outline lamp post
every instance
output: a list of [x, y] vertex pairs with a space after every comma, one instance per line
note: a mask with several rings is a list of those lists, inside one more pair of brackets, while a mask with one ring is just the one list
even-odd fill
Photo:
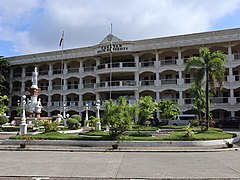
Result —
[[62, 109], [63, 107], [63, 117], [65, 120], [66, 116], [66, 111], [68, 108], [66, 104], [64, 102]]
[[22, 96], [22, 100], [21, 104], [19, 101], [19, 105], [21, 105], [22, 109], [22, 115], [20, 127], [20, 134], [22, 135], [27, 134], [27, 130], [26, 117], [26, 99], [25, 101], [26, 97], [25, 95]]
[[[88, 113], [89, 107], [88, 103], [86, 103], [85, 108], [86, 112], [85, 117], [85, 122], [88, 121]], [[88, 124], [87, 122], [86, 127], [89, 127], [89, 123]]]
[[[96, 118], [100, 119], [100, 104], [101, 106], [100, 102], [101, 103], [99, 99], [98, 99], [96, 103], [96, 110], [97, 108]], [[101, 125], [100, 121], [97, 121], [95, 125], [95, 130], [97, 131], [101, 131]]]
[[96, 103], [96, 107], [97, 111], [96, 118], [100, 119], [100, 104], [101, 106], [99, 98]]

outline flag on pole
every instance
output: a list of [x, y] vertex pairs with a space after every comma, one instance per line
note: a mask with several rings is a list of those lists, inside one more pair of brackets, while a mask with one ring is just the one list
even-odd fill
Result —
[[112, 51], [113, 53], [113, 48], [112, 41], [110, 41], [109, 49], [111, 53]]
[[62, 46], [64, 38], [64, 32], [63, 30], [62, 34], [59, 44], [59, 46]]

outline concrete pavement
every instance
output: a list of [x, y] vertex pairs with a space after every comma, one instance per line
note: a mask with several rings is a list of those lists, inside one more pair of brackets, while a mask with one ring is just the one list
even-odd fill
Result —
[[138, 179], [161, 178], [172, 178], [170, 179], [184, 178], [188, 179], [192, 178], [199, 179], [209, 178], [219, 179], [223, 178], [228, 179], [240, 179], [240, 151], [210, 152], [198, 153], [173, 153], [133, 152], [66, 152], [26, 151], [0, 151], [0, 161], [2, 165], [0, 168], [0, 177], [46, 177], [51, 179], [51, 177], [66, 177], [97, 178], [119, 178]]

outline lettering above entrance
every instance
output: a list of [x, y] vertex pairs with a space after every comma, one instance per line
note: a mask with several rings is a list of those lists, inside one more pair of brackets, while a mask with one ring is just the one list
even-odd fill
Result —
[[123, 51], [128, 51], [129, 49], [130, 48], [126, 45], [120, 44], [108, 44], [110, 45], [100, 46], [100, 47], [97, 51], [97, 53], [104, 53], [112, 51], [112, 52]]

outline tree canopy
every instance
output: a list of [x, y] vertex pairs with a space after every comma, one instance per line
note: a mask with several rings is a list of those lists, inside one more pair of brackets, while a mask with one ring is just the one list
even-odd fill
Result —
[[9, 93], [8, 83], [6, 79], [9, 75], [9, 70], [10, 66], [9, 62], [5, 59], [1, 57], [0, 58], [0, 95], [8, 95]]
[[204, 78], [206, 76], [205, 85], [206, 107], [206, 112], [205, 110], [206, 116], [207, 124], [207, 130], [209, 127], [209, 91], [213, 93], [215, 93], [217, 89], [222, 89], [224, 80], [225, 72], [226, 55], [220, 51], [211, 52], [209, 49], [204, 47], [200, 49], [200, 57], [198, 57], [194, 56], [188, 59], [185, 69], [185, 71], [189, 71], [191, 70], [194, 74], [194, 82], [199, 85], [199, 84], [203, 84]]

